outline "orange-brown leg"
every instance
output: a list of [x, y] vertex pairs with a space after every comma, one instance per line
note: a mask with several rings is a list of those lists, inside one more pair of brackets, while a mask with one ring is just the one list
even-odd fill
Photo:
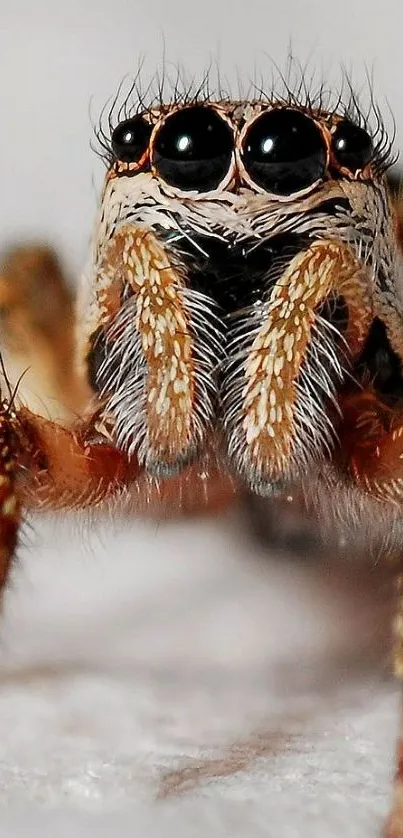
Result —
[[[89, 317], [83, 321], [81, 357], [86, 360], [88, 377], [106, 398], [108, 408], [115, 417], [115, 434], [124, 447], [130, 446], [131, 415], [138, 411], [129, 394], [136, 388], [136, 350], [145, 364], [144, 393], [147, 440], [142, 457], [150, 471], [157, 475], [173, 474], [205, 447], [213, 414], [212, 395], [217, 364], [223, 358], [215, 320], [206, 298], [196, 306], [197, 315], [186, 297], [186, 275], [183, 267], [166, 249], [153, 231], [132, 225], [124, 225], [104, 248], [98, 271]], [[122, 381], [122, 368], [126, 374]]]
[[17, 440], [10, 422], [7, 410], [0, 412], [0, 594], [6, 582], [10, 565], [16, 546], [21, 515], [20, 502], [16, 486], [16, 477], [17, 467], [16, 463], [17, 447]]
[[[29, 368], [18, 388], [18, 397], [42, 414], [45, 408], [46, 416], [71, 420], [71, 412], [65, 416], [62, 406], [81, 414], [91, 394], [84, 384], [85, 375], [76, 374], [74, 336], [74, 298], [54, 252], [45, 246], [26, 245], [11, 249], [4, 254], [0, 269], [0, 348], [5, 348], [5, 367], [12, 386], [21, 372]], [[136, 484], [132, 506], [133, 511], [157, 515], [220, 509], [231, 501], [234, 495], [234, 482], [219, 469], [212, 447], [207, 459], [185, 470], [179, 477], [166, 481], [153, 481], [143, 475]], [[88, 447], [79, 458], [80, 467], [77, 473], [77, 456], [70, 460], [68, 469], [61, 468], [65, 449], [71, 447], [71, 438], [95, 437], [103, 442], [97, 455], [94, 447], [90, 461], [99, 460], [106, 472], [117, 456], [90, 422], [83, 426], [86, 431], [73, 429], [71, 434], [31, 413], [29, 422], [37, 434], [46, 436], [45, 444], [54, 448], [53, 465], [48, 474], [35, 472], [34, 488], [23, 501], [35, 505], [61, 506], [63, 496], [65, 505], [77, 505], [78, 485], [71, 486], [72, 475], [79, 474], [85, 483], [87, 478], [83, 461], [88, 460]], [[143, 233], [150, 246], [151, 268], [155, 257], [153, 236]], [[105, 303], [108, 314], [113, 299], [119, 307], [119, 296], [111, 294]], [[28, 413], [22, 408], [18, 416], [26, 425]], [[164, 272], [164, 283], [168, 282], [171, 272]], [[91, 480], [89, 494], [95, 492]], [[119, 248], [121, 237], [114, 245]]]
[[[397, 761], [392, 808], [385, 832], [385, 838], [403, 838], [403, 705], [401, 711], [400, 728], [397, 746]], [[394, 654], [394, 667], [396, 676], [401, 680], [403, 679], [403, 576], [399, 575], [397, 582], [398, 604], [395, 622], [395, 634], [396, 640]]]
[[[17, 391], [18, 399], [23, 395], [38, 409], [61, 418], [69, 411], [81, 411], [88, 396], [74, 371], [74, 299], [54, 252], [46, 246], [25, 245], [12, 248], [3, 254], [0, 266], [0, 342], [3, 378], [11, 391], [21, 376]], [[87, 505], [115, 490], [127, 477], [128, 465], [123, 456], [110, 445], [85, 438], [91, 434], [91, 424], [69, 431], [22, 408], [16, 412], [13, 405], [2, 403], [0, 407], [0, 591], [4, 586], [18, 539], [22, 505]]]
[[226, 505], [234, 496], [235, 488], [230, 478], [222, 474], [212, 450], [205, 460], [191, 466], [175, 478], [158, 481], [148, 477], [140, 468], [135, 457], [129, 458], [109, 441], [98, 428], [96, 415], [89, 417], [70, 429], [36, 414], [24, 407], [17, 409], [3, 401], [0, 406], [0, 592], [4, 585], [17, 542], [22, 508], [81, 509], [97, 506], [127, 490], [135, 510], [160, 515], [216, 509]]
[[135, 478], [138, 471], [135, 460], [129, 463], [125, 457], [111, 445], [97, 437], [90, 421], [80, 428], [68, 430], [23, 408], [16, 412], [13, 407], [4, 402], [0, 406], [0, 592], [6, 582], [9, 568], [17, 544], [22, 505], [33, 506], [49, 505], [53, 507], [69, 506], [78, 507], [93, 505], [112, 494]]
[[[184, 268], [165, 247], [153, 230], [128, 224], [121, 227], [103, 249], [93, 287], [90, 306], [83, 305], [79, 338], [83, 374], [103, 399], [105, 412], [114, 416], [114, 437], [122, 447], [130, 451], [134, 439], [140, 440], [139, 456], [156, 480], [144, 476], [133, 499], [132, 510], [149, 513], [214, 511], [233, 500], [235, 482], [218, 465], [211, 436], [214, 413], [212, 396], [218, 363], [223, 351], [217, 336], [217, 321], [206, 300], [191, 303], [186, 294], [186, 277]], [[200, 460], [190, 467], [184, 466], [198, 456]], [[139, 357], [145, 365], [139, 373]], [[137, 426], [135, 417], [141, 415]]]
[[0, 347], [9, 379], [13, 385], [22, 374], [19, 393], [36, 410], [58, 418], [64, 417], [66, 411], [81, 412], [88, 395], [83, 384], [76, 375], [74, 361], [75, 354], [74, 339], [74, 300], [72, 290], [66, 280], [56, 255], [50, 248], [40, 245], [25, 245], [12, 248], [4, 253], [0, 265]]
[[372, 497], [400, 505], [403, 501], [403, 410], [396, 410], [379, 400], [374, 391], [368, 389], [343, 397], [340, 401], [343, 419], [339, 432], [340, 445], [336, 456], [342, 468], [356, 484]]
[[31, 508], [83, 508], [94, 507], [128, 489], [132, 497], [131, 504], [134, 511], [161, 517], [178, 513], [187, 513], [222, 508], [234, 497], [235, 485], [229, 476], [223, 474], [211, 448], [206, 457], [190, 466], [176, 477], [161, 479], [150, 478], [139, 466], [135, 456], [129, 458], [112, 444], [99, 430], [96, 415], [90, 417], [69, 430], [22, 407], [11, 419], [16, 441], [16, 457], [18, 472], [17, 489], [20, 502]]
[[[272, 290], [261, 325], [242, 360], [239, 375], [243, 383], [242, 395], [233, 401], [233, 370], [230, 371], [229, 386], [225, 383], [225, 402], [231, 434], [229, 453], [236, 460], [241, 471], [252, 476], [251, 483], [260, 490], [272, 492], [274, 484], [284, 485], [299, 478], [317, 456], [319, 447], [325, 448], [328, 443], [327, 430], [322, 421], [321, 396], [316, 404], [311, 394], [317, 387], [318, 372], [309, 370], [309, 352], [314, 359], [322, 353], [323, 391], [331, 391], [332, 385], [326, 377], [327, 367], [332, 364], [336, 375], [341, 373], [336, 355], [344, 352], [334, 334], [323, 334], [322, 307], [329, 301], [342, 296], [349, 313], [344, 339], [349, 358], [346, 363], [359, 354], [373, 318], [373, 305], [368, 289], [368, 278], [365, 270], [349, 248], [330, 240], [316, 242], [293, 258]], [[239, 357], [237, 342], [233, 340], [231, 344]], [[307, 384], [311, 377], [315, 385]]]
[[[372, 497], [399, 506], [403, 503], [403, 411], [393, 409], [380, 401], [372, 390], [368, 390], [348, 396], [341, 400], [343, 419], [340, 434], [339, 466], [348, 472], [350, 478]], [[403, 838], [403, 710], [399, 735], [397, 754], [397, 765], [392, 810], [385, 832], [385, 838]], [[398, 589], [397, 612], [395, 622], [395, 634], [394, 669], [397, 677], [403, 681], [403, 574], [398, 579]]]
[[70, 429], [38, 415], [23, 407], [16, 412], [11, 412], [11, 425], [14, 435], [17, 493], [22, 503], [33, 508], [84, 508], [98, 504], [126, 486], [138, 476], [139, 470], [135, 457], [130, 460], [109, 441], [97, 432], [95, 419], [89, 417]]

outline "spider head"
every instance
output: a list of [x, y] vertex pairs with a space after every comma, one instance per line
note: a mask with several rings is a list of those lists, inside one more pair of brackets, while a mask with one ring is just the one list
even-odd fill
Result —
[[[212, 438], [231, 466], [262, 494], [317, 469], [336, 444], [339, 393], [347, 387], [360, 387], [365, 377], [382, 378], [374, 367], [383, 356], [383, 373], [393, 354], [400, 358], [395, 326], [400, 317], [397, 278], [400, 265], [393, 214], [386, 186], [384, 142], [373, 137], [367, 127], [341, 113], [281, 102], [229, 101], [161, 105], [122, 121], [112, 131], [110, 160], [95, 234], [92, 264], [84, 293], [86, 343], [83, 352], [92, 385], [104, 401], [118, 445], [135, 454], [151, 473], [166, 476], [176, 473], [204, 450]], [[400, 361], [393, 368], [394, 388], [400, 376]]]

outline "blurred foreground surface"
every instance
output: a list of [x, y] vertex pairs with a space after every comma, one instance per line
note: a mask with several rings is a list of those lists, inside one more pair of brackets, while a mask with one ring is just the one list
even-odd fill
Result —
[[90, 528], [81, 517], [35, 518], [27, 532], [5, 603], [0, 652], [0, 836], [61, 836], [198, 835], [291, 836], [378, 836], [390, 793], [398, 695], [388, 673], [390, 601], [391, 582], [376, 568], [358, 568], [351, 564], [299, 562], [272, 555], [252, 541], [241, 515], [234, 511], [219, 519], [162, 523], [99, 522]]
[[[388, 677], [389, 584], [379, 572], [343, 566], [292, 562], [252, 545], [240, 518], [234, 514], [216, 521], [98, 526], [93, 534], [73, 517], [35, 520], [19, 556], [0, 631], [0, 838], [69, 838], [206, 835], [287, 838], [378, 837], [390, 790], [397, 719], [397, 688]], [[89, 105], [95, 124], [106, 101], [146, 55], [143, 87], [162, 64], [165, 43], [170, 73], [180, 61], [190, 79], [218, 59], [222, 78], [237, 90], [237, 75], [247, 85], [262, 72], [264, 88], [270, 89], [273, 62], [285, 71], [290, 48], [302, 65], [308, 62], [329, 87], [341, 63], [360, 79], [374, 69], [376, 93], [390, 125], [386, 97], [397, 122], [397, 147], [402, 147], [403, 101], [401, 94], [402, 30], [396, 0], [383, 3], [381, 16], [374, 0], [340, 1], [338, 7], [315, 0], [305, 4], [294, 0], [274, 6], [260, 0], [242, 4], [212, 0], [191, 6], [183, 0], [114, 0], [73, 0], [68, 4], [25, 0], [3, 5], [0, 33], [1, 99], [4, 128], [0, 136], [3, 160], [0, 226], [2, 244], [29, 239], [55, 243], [73, 278], [78, 276], [85, 261], [103, 167], [91, 151]]]

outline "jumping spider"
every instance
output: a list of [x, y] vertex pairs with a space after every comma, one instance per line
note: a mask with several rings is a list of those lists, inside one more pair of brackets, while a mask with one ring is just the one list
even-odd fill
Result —
[[[398, 216], [385, 181], [391, 152], [380, 121], [374, 133], [356, 109], [276, 97], [237, 101], [199, 96], [134, 109], [112, 126], [110, 139], [101, 134], [107, 157], [107, 171], [93, 241], [91, 262], [78, 299], [78, 370], [72, 365], [71, 310], [58, 270], [48, 253], [26, 249], [8, 256], [0, 280], [2, 330], [29, 335], [27, 345], [46, 360], [47, 381], [83, 418], [62, 425], [17, 404], [13, 393], [2, 402], [0, 421], [0, 574], [4, 585], [15, 547], [22, 507], [89, 507], [123, 493], [144, 497], [146, 506], [194, 508], [228, 502], [242, 484], [258, 495], [283, 498], [302, 486], [308, 497], [322, 496], [321, 511], [332, 509], [334, 490], [343, 492], [347, 502], [386, 520], [391, 508], [397, 521], [403, 498], [403, 288]], [[395, 809], [387, 836], [403, 836], [403, 761], [400, 757]], [[403, 672], [403, 618], [397, 624], [396, 672]], [[88, 406], [81, 411], [88, 387]]]

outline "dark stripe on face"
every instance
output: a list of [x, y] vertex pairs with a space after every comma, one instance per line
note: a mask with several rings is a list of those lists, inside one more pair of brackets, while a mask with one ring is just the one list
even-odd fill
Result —
[[214, 300], [218, 307], [222, 316], [231, 315], [265, 299], [273, 283], [270, 278], [272, 273], [278, 277], [289, 261], [307, 245], [308, 237], [291, 234], [280, 235], [267, 241], [251, 240], [241, 241], [232, 238], [220, 239], [210, 236], [191, 235], [170, 241], [170, 236], [160, 230], [159, 235], [167, 245], [171, 246], [183, 261], [187, 269], [187, 283], [189, 287], [202, 293]]
[[379, 318], [375, 318], [370, 330], [362, 353], [356, 365], [355, 376], [365, 383], [370, 382], [381, 399], [386, 403], [394, 406], [398, 403], [403, 404], [403, 385], [402, 364], [399, 357], [392, 347], [388, 338], [385, 325]]

